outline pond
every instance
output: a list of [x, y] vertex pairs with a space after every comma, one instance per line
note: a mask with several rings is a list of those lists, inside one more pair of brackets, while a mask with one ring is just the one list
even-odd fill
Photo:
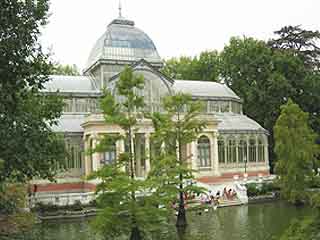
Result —
[[[296, 218], [300, 219], [304, 216], [311, 214], [311, 209], [307, 208], [297, 208], [282, 202], [275, 202], [271, 203], [257, 204], [236, 207], [220, 208], [215, 211], [205, 212], [200, 213], [191, 211], [188, 215], [188, 226], [183, 238], [185, 240], [193, 240], [197, 239], [206, 240], [212, 239], [217, 240], [264, 240], [277, 239], [289, 225], [292, 219]], [[72, 221], [64, 221], [45, 223], [41, 224], [37, 230], [43, 240], [101, 240], [90, 231], [89, 219], [79, 219]], [[174, 227], [172, 231], [165, 239], [179, 239]]]

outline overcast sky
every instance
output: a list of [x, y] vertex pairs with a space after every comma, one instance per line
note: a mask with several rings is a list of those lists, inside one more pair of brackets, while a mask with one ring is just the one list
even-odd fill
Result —
[[[135, 21], [136, 26], [146, 32], [154, 42], [161, 57], [166, 59], [174, 56], [195, 55], [205, 50], [222, 50], [232, 36], [249, 36], [261, 39], [268, 39], [273, 36], [273, 31], [280, 29], [283, 25], [297, 25], [301, 24], [305, 29], [320, 30], [320, 0], [186, 0], [121, 0], [123, 17]], [[108, 24], [118, 16], [118, 0], [51, 0], [50, 16], [49, 23], [43, 31], [42, 42], [45, 48], [52, 48], [54, 59], [64, 64], [76, 64], [80, 69], [84, 67], [89, 54], [95, 42], [104, 32]]]

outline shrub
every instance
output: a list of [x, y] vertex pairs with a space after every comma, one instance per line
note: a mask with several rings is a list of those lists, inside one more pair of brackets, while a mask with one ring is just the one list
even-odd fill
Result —
[[247, 189], [247, 193], [248, 197], [252, 197], [260, 195], [259, 194], [259, 190], [257, 184], [253, 183], [250, 183], [246, 185]]

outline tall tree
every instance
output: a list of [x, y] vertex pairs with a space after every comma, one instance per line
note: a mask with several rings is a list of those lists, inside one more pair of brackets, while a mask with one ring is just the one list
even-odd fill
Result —
[[55, 75], [64, 75], [75, 76], [79, 76], [80, 74], [78, 67], [75, 64], [71, 65], [68, 64], [64, 65], [59, 63], [55, 63], [52, 67], [52, 69], [50, 74]]
[[[274, 159], [273, 148], [273, 127], [280, 112], [280, 107], [288, 98], [294, 94], [295, 90], [286, 77], [290, 75], [294, 76], [299, 74], [295, 74], [299, 68], [299, 60], [293, 56], [282, 52], [274, 52], [269, 48], [265, 42], [250, 38], [232, 38], [229, 44], [227, 44], [221, 54], [220, 72], [226, 84], [238, 94], [243, 100], [243, 107], [245, 114], [254, 119], [270, 132], [269, 144], [271, 165]], [[283, 74], [285, 69], [288, 74]]]
[[288, 50], [292, 51], [295, 55], [299, 56], [308, 68], [315, 69], [319, 69], [320, 65], [320, 47], [318, 46], [320, 38], [320, 32], [316, 31], [308, 30], [301, 28], [301, 26], [284, 26], [279, 30], [274, 32], [278, 38], [272, 39], [268, 42], [270, 46], [275, 49]]
[[136, 148], [135, 141], [135, 135], [138, 130], [138, 122], [142, 120], [143, 114], [139, 111], [143, 109], [144, 103], [143, 97], [137, 94], [138, 90], [144, 89], [144, 81], [143, 76], [134, 74], [132, 68], [127, 67], [121, 74], [119, 79], [116, 84], [116, 88], [117, 96], [123, 97], [123, 101], [117, 102], [113, 95], [107, 91], [101, 102], [101, 107], [107, 124], [117, 124], [124, 132], [122, 135], [104, 135], [101, 139], [96, 149], [92, 150], [98, 152], [104, 152], [109, 151], [110, 147], [118, 140], [122, 140], [127, 143], [127, 152], [118, 155], [116, 161], [110, 164], [104, 166], [89, 178], [99, 178], [101, 182], [97, 187], [97, 198], [98, 204], [103, 210], [98, 216], [94, 224], [95, 229], [100, 232], [108, 239], [113, 239], [118, 236], [125, 235], [130, 235], [130, 240], [135, 240], [142, 239], [142, 233], [147, 233], [152, 231], [161, 226], [166, 220], [166, 212], [165, 208], [160, 209], [158, 206], [162, 202], [155, 186], [156, 181], [144, 180], [137, 178], [137, 171], [135, 163], [139, 161], [134, 153]]
[[46, 96], [41, 93], [42, 86], [48, 79], [48, 75], [51, 69], [51, 65], [48, 60], [48, 56], [44, 54], [39, 43], [38, 39], [40, 32], [40, 28], [46, 24], [49, 5], [48, 0], [29, 1], [5, 0], [0, 3], [0, 114], [0, 157], [3, 161], [3, 170], [0, 176], [0, 182], [10, 178], [20, 181], [25, 181], [36, 176], [42, 178], [50, 178], [54, 176], [56, 168], [55, 167], [58, 160], [64, 160], [64, 142], [51, 130], [51, 126], [56, 123], [56, 119], [60, 116], [63, 105], [62, 100], [56, 96]]
[[57, 171], [57, 163], [65, 160], [65, 148], [61, 137], [52, 132], [51, 126], [55, 124], [57, 119], [61, 114], [63, 103], [61, 99], [54, 95], [46, 96], [41, 92], [44, 83], [48, 80], [47, 76], [50, 72], [51, 66], [48, 59], [48, 55], [44, 54], [38, 40], [40, 30], [47, 22], [49, 4], [47, 0], [40, 0], [36, 1], [2, 0], [0, 4], [0, 105], [0, 193], [1, 234], [17, 232], [31, 226], [32, 220], [31, 216], [21, 212], [21, 208], [25, 203], [25, 190], [16, 182], [23, 183], [34, 177], [52, 179]]
[[294, 203], [298, 203], [304, 199], [307, 179], [312, 173], [312, 164], [318, 151], [318, 147], [315, 142], [316, 136], [313, 131], [308, 125], [308, 113], [303, 112], [297, 104], [293, 103], [290, 98], [286, 105], [281, 106], [281, 113], [274, 128], [275, 140], [275, 152], [278, 159], [276, 167], [276, 172], [280, 177], [280, 181], [283, 197]]
[[[309, 120], [312, 127], [319, 135], [320, 133], [320, 106], [316, 103], [320, 101], [320, 48], [319, 44], [320, 42], [320, 32], [303, 29], [301, 26], [286, 26], [275, 32], [276, 38], [270, 40], [268, 44], [275, 51], [279, 51], [289, 53], [300, 59], [302, 63], [300, 66], [304, 66], [304, 68], [299, 67], [300, 74], [296, 77], [289, 76], [288, 79], [295, 89], [295, 95], [291, 97], [295, 100], [303, 110], [310, 113], [310, 118]], [[284, 64], [283, 68], [285, 71], [286, 67]], [[297, 70], [291, 72], [295, 73]]]
[[205, 121], [199, 119], [199, 115], [201, 111], [202, 107], [201, 103], [193, 101], [191, 96], [189, 95], [179, 93], [176, 95], [169, 96], [164, 99], [164, 107], [165, 113], [155, 113], [152, 118], [153, 120], [155, 131], [153, 138], [156, 143], [163, 148], [162, 154], [152, 162], [153, 166], [151, 176], [161, 177], [163, 185], [160, 191], [168, 194], [176, 198], [178, 194], [178, 215], [176, 225], [178, 227], [185, 227], [187, 224], [185, 209], [185, 202], [184, 198], [185, 194], [191, 191], [200, 191], [200, 189], [191, 185], [187, 185], [186, 182], [193, 179], [193, 172], [188, 163], [190, 156], [187, 156], [183, 150], [185, 146], [195, 140], [206, 125]]
[[175, 79], [195, 80], [212, 81], [217, 81], [219, 73], [219, 56], [217, 51], [206, 51], [201, 53], [199, 57], [186, 57], [174, 58], [170, 59], [165, 62], [165, 66], [162, 71], [167, 75]]

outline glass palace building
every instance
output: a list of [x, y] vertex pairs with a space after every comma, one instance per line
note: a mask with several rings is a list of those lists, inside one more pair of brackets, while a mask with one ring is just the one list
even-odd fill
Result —
[[[196, 177], [200, 179], [208, 177], [229, 176], [246, 172], [250, 175], [269, 174], [268, 149], [268, 132], [256, 122], [243, 114], [242, 107], [242, 100], [229, 88], [224, 84], [206, 81], [177, 80], [169, 78], [161, 73], [163, 62], [153, 42], [148, 35], [136, 27], [133, 21], [127, 20], [120, 16], [109, 24], [108, 28], [97, 41], [90, 54], [83, 76], [51, 76], [45, 87], [47, 93], [58, 91], [64, 97], [65, 105], [63, 115], [54, 130], [64, 134], [70, 157], [67, 163], [68, 171], [59, 176], [66, 181], [76, 181], [114, 160], [119, 153], [125, 151], [125, 145], [123, 141], [116, 142], [112, 151], [104, 153], [85, 154], [86, 150], [95, 146], [103, 134], [121, 134], [122, 130], [118, 126], [106, 124], [99, 110], [99, 98], [102, 94], [102, 89], [107, 88], [114, 92], [115, 84], [119, 79], [120, 73], [127, 65], [132, 66], [135, 74], [143, 74], [145, 81], [145, 86], [141, 94], [143, 94], [148, 111], [152, 112], [161, 111], [161, 100], [164, 96], [179, 92], [191, 94], [194, 100], [200, 100], [206, 105], [205, 109], [201, 116], [208, 121], [208, 125], [199, 136], [197, 140], [184, 146], [183, 152], [190, 157], [188, 161], [191, 168], [197, 170]], [[150, 120], [146, 119], [139, 122], [139, 129], [135, 137], [136, 150], [135, 154], [137, 159], [136, 164], [137, 176], [144, 177], [151, 168], [150, 157], [152, 150], [152, 143], [150, 137], [154, 131]], [[116, 99], [120, 99], [115, 93]]]

